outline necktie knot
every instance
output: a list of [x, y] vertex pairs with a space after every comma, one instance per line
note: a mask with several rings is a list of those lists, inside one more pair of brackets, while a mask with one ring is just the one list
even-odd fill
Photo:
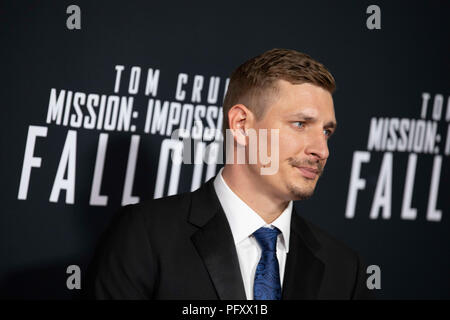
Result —
[[276, 251], [276, 249], [277, 237], [280, 232], [280, 230], [276, 228], [270, 229], [272, 228], [262, 227], [253, 233], [258, 243], [263, 251]]

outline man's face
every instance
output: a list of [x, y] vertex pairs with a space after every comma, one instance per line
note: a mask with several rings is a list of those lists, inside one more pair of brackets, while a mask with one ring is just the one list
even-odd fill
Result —
[[329, 155], [327, 143], [330, 135], [334, 132], [336, 123], [332, 96], [327, 90], [312, 84], [307, 83], [295, 85], [283, 80], [277, 80], [279, 91], [277, 96], [268, 100], [267, 111], [261, 120], [254, 123], [254, 129], [267, 129], [268, 142], [267, 146], [270, 154], [270, 129], [279, 129], [279, 168], [276, 174], [270, 175], [260, 175], [261, 164], [251, 165], [253, 173], [261, 178], [261, 185], [268, 193], [285, 200], [300, 200], [309, 198], [313, 194], [318, 178], [322, 173]]

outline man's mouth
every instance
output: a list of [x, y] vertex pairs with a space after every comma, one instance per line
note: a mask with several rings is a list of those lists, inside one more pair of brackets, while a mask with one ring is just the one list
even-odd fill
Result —
[[303, 176], [309, 179], [315, 179], [319, 173], [319, 171], [317, 168], [302, 166], [298, 167], [295, 167]]

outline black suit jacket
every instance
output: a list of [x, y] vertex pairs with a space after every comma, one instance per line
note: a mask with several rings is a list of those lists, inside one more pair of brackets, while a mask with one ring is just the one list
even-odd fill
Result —
[[[92, 297], [99, 299], [215, 299], [238, 300], [246, 298], [237, 255], [230, 227], [215, 191], [213, 184], [214, 179], [210, 179], [196, 191], [125, 206], [115, 218], [100, 240], [95, 256], [89, 268], [89, 291]], [[346, 299], [371, 298], [366, 287], [366, 272], [357, 254], [318, 228], [297, 215], [294, 209], [291, 220], [290, 249], [287, 256], [282, 293], [282, 299]]]

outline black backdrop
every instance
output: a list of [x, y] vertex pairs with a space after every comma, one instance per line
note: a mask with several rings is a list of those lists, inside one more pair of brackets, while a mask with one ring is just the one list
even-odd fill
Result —
[[[162, 168], [161, 147], [171, 136], [144, 130], [149, 102], [171, 103], [211, 106], [213, 123], [219, 122], [215, 114], [222, 102], [227, 77], [236, 66], [249, 58], [274, 47], [291, 48], [307, 53], [325, 64], [335, 76], [338, 88], [334, 96], [338, 130], [330, 142], [330, 156], [325, 173], [312, 199], [295, 203], [297, 211], [358, 251], [368, 264], [379, 265], [381, 272], [381, 288], [377, 293], [380, 298], [450, 298], [449, 172], [450, 74], [449, 46], [450, 16], [448, 1], [329, 1], [260, 1], [189, 2], [169, 3], [150, 1], [36, 1], [4, 2], [0, 3], [1, 133], [0, 296], [8, 298], [80, 298], [83, 290], [68, 290], [66, 267], [77, 264], [84, 275], [99, 236], [123, 202], [124, 187], [128, 169], [132, 180], [128, 194], [141, 200], [154, 197], [158, 170]], [[122, 129], [102, 127], [97, 130], [57, 121], [50, 115], [57, 102], [51, 100], [69, 92], [87, 98], [89, 94], [133, 98], [132, 109], [137, 112]], [[404, 119], [405, 128], [417, 127], [411, 146], [403, 148], [389, 136], [387, 145], [382, 145], [383, 122], [395, 129], [392, 119]], [[103, 173], [97, 194], [108, 197], [90, 202], [100, 141], [104, 158]], [[190, 191], [194, 166], [182, 164], [179, 180], [174, 181], [175, 192]], [[381, 9], [381, 29], [368, 30], [366, 9], [373, 3]], [[81, 9], [81, 29], [69, 30], [65, 24], [71, 14], [65, 11], [73, 3]], [[145, 92], [148, 69], [160, 72], [156, 94]], [[208, 85], [212, 76], [220, 80], [217, 100], [208, 101]], [[177, 83], [180, 74], [187, 74], [184, 100], [176, 99]], [[133, 67], [141, 72], [136, 93], [128, 88]], [[191, 95], [196, 74], [205, 82], [199, 98]], [[130, 144], [137, 152], [134, 175], [129, 162]], [[161, 181], [164, 195], [169, 194], [170, 162], [167, 175]], [[201, 182], [220, 169], [220, 164], [208, 171], [204, 165]], [[120, 85], [115, 92], [116, 66], [123, 66]], [[365, 180], [365, 188], [358, 188], [358, 178]], [[348, 193], [356, 195], [354, 207]], [[63, 174], [56, 184], [59, 167]], [[89, 113], [82, 107], [83, 116]]]

